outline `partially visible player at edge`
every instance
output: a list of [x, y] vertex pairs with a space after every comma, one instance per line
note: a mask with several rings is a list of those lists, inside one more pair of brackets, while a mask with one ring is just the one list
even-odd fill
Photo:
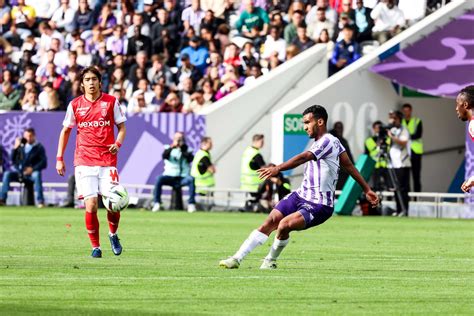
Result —
[[[58, 144], [56, 169], [59, 175], [64, 176], [65, 172], [65, 165], [63, 156], [72, 128], [77, 125], [77, 132], [74, 162], [77, 187], [79, 197], [84, 199], [86, 208], [85, 219], [86, 228], [93, 248], [92, 258], [102, 258], [99, 237], [99, 223], [97, 215], [98, 205], [98, 194], [107, 194], [112, 186], [118, 184], [119, 180], [117, 169], [117, 154], [124, 140], [126, 132], [125, 124], [126, 118], [116, 98], [101, 91], [101, 74], [95, 67], [91, 66], [82, 71], [80, 77], [81, 90], [84, 94], [72, 100], [68, 106]], [[107, 216], [109, 227], [109, 237], [113, 253], [117, 255], [121, 255], [122, 249], [117, 233], [121, 213], [108, 211]], [[114, 136], [114, 124], [118, 129], [117, 140]]]
[[275, 176], [281, 171], [292, 169], [306, 162], [303, 180], [299, 189], [291, 193], [278, 203], [260, 227], [252, 232], [233, 256], [221, 261], [219, 265], [225, 268], [238, 268], [241, 262], [254, 248], [265, 243], [272, 232], [277, 230], [274, 242], [268, 254], [263, 261], [260, 269], [276, 269], [276, 260], [289, 241], [290, 232], [294, 231], [305, 230], [323, 223], [333, 215], [335, 185], [337, 183], [339, 164], [362, 186], [368, 200], [374, 205], [378, 205], [378, 198], [351, 162], [344, 148], [338, 139], [327, 132], [327, 123], [328, 115], [324, 107], [315, 104], [303, 112], [303, 118], [304, 128], [308, 135], [315, 140], [310, 149], [277, 166], [259, 169], [260, 178], [265, 179]]
[[[456, 111], [459, 119], [463, 121], [469, 121], [468, 131], [473, 142], [474, 140], [474, 117], [472, 111], [474, 107], [474, 85], [472, 85], [464, 88], [460, 91], [456, 99]], [[472, 175], [461, 185], [461, 190], [467, 193], [470, 192], [471, 188], [474, 187], [474, 175]]]

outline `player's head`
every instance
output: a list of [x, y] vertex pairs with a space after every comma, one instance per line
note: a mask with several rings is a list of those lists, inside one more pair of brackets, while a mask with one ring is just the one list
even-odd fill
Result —
[[310, 138], [315, 138], [320, 135], [326, 132], [326, 128], [328, 116], [326, 109], [320, 105], [312, 105], [306, 109], [303, 113], [303, 120], [304, 128]]
[[473, 107], [474, 109], [474, 85], [472, 85], [464, 88], [460, 91], [456, 99], [456, 111], [459, 119], [463, 121], [467, 121], [471, 116], [470, 110], [471, 111]]
[[28, 144], [34, 144], [36, 140], [36, 134], [34, 128], [29, 128], [25, 129], [23, 136]]
[[213, 145], [211, 137], [204, 136], [201, 140], [200, 146], [202, 150], [204, 150], [208, 151], [212, 149]]
[[94, 94], [100, 93], [101, 87], [101, 81], [102, 77], [99, 70], [94, 66], [89, 66], [81, 71], [80, 78], [80, 85], [81, 91], [87, 94], [96, 95]]
[[258, 149], [261, 149], [264, 145], [264, 135], [262, 134], [254, 134], [252, 138], [252, 146]]

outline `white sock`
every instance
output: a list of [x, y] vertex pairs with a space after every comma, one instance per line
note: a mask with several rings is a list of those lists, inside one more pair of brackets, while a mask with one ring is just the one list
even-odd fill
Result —
[[233, 258], [237, 259], [240, 263], [245, 257], [247, 255], [252, 251], [258, 246], [263, 244], [267, 241], [268, 237], [268, 236], [261, 232], [257, 230], [254, 230], [249, 236], [242, 244], [239, 249], [235, 254]]
[[270, 260], [276, 260], [279, 256], [283, 250], [287, 245], [289, 242], [289, 238], [285, 240], [280, 240], [275, 237], [274, 241], [270, 250], [268, 254], [265, 258], [265, 259]]

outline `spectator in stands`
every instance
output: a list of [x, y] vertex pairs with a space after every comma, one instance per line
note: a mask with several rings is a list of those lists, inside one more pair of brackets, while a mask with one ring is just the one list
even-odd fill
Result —
[[190, 26], [193, 27], [196, 32], [200, 31], [201, 22], [205, 15], [205, 13], [200, 7], [200, 1], [198, 0], [192, 0], [191, 5], [183, 10], [181, 18], [183, 23], [184, 29], [185, 30], [187, 30]]
[[[354, 161], [350, 148], [348, 141], [345, 139], [343, 135], [344, 131], [344, 127], [342, 122], [338, 121], [334, 123], [333, 128], [329, 133], [338, 138], [341, 143], [341, 145], [345, 148], [349, 158], [352, 163], [354, 163]], [[336, 185], [336, 190], [342, 190], [343, 187], [345, 183], [349, 176], [349, 174], [342, 168], [340, 169], [339, 170], [339, 174], [338, 181]]]
[[301, 52], [313, 46], [315, 43], [312, 39], [307, 36], [307, 30], [306, 25], [303, 23], [298, 26], [297, 31], [297, 36], [292, 42], [292, 44], [296, 46], [300, 52]]
[[[207, 28], [211, 30], [213, 34], [217, 33], [218, 28], [224, 21], [215, 17], [214, 12], [211, 10], [207, 10], [204, 14], [203, 19], [202, 17], [200, 28], [206, 27]], [[205, 1], [201, 1], [202, 6]]]
[[378, 42], [383, 43], [387, 41], [398, 34], [402, 31], [405, 25], [405, 20], [403, 12], [399, 9], [394, 0], [384, 0], [379, 2], [371, 12], [371, 16], [374, 20], [375, 24], [373, 28], [373, 36]]
[[189, 78], [188, 77], [192, 79], [194, 84], [196, 84], [202, 76], [199, 70], [192, 64], [191, 63], [189, 55], [185, 53], [183, 53], [180, 58], [181, 63], [179, 68], [175, 76], [175, 82], [178, 87], [181, 85], [185, 78]]
[[251, 67], [258, 64], [260, 57], [258, 53], [255, 49], [252, 42], [246, 42], [243, 47], [242, 51], [239, 55], [240, 59], [240, 64], [244, 72], [245, 71], [246, 71]]
[[41, 143], [37, 142], [34, 128], [27, 128], [23, 134], [23, 138], [18, 138], [15, 140], [14, 149], [11, 156], [14, 170], [5, 172], [3, 175], [3, 181], [2, 190], [0, 194], [0, 205], [5, 205], [11, 182], [17, 181], [21, 183], [26, 182], [33, 182], [36, 196], [37, 205], [39, 208], [44, 207], [44, 201], [41, 171], [47, 167], [47, 159], [44, 147]]
[[187, 107], [182, 110], [187, 113], [191, 113], [190, 112], [199, 114], [203, 109], [208, 107], [208, 106], [212, 105], [212, 101], [208, 100], [205, 99], [203, 90], [197, 89], [191, 96], [191, 100]]
[[291, 44], [293, 41], [297, 36], [297, 28], [304, 20], [304, 15], [303, 11], [299, 10], [295, 11], [294, 11], [291, 19], [291, 23], [288, 24], [284, 29], [284, 38], [286, 42], [287, 45]]
[[76, 10], [72, 8], [69, 4], [69, 0], [61, 0], [61, 6], [55, 10], [52, 16], [50, 21], [48, 22], [51, 28], [58, 30], [60, 32], [64, 32], [71, 33], [74, 29], [74, 18]]
[[128, 44], [128, 40], [123, 31], [123, 26], [119, 25], [117, 25], [113, 27], [113, 34], [107, 38], [106, 45], [106, 49], [114, 55], [126, 55], [127, 51]]
[[330, 37], [332, 37], [334, 33], [334, 23], [330, 21], [326, 18], [326, 12], [324, 8], [320, 7], [319, 7], [316, 12], [316, 19], [313, 20], [311, 24], [308, 25], [308, 30], [307, 28], [308, 36], [312, 39], [318, 39], [322, 30], [326, 30], [329, 34]]
[[239, 18], [236, 23], [236, 27], [240, 34], [245, 37], [253, 40], [256, 47], [260, 47], [260, 45], [267, 34], [270, 20], [266, 11], [261, 8], [254, 6], [254, 0], [244, 0], [245, 10], [240, 14]]
[[117, 20], [115, 16], [113, 14], [110, 4], [106, 3], [102, 7], [100, 15], [97, 20], [98, 25], [99, 24], [103, 36], [108, 36], [112, 34], [114, 30], [114, 28], [117, 24]]
[[75, 14], [73, 21], [74, 25], [74, 30], [78, 30], [81, 35], [81, 37], [86, 38], [90, 36], [92, 28], [96, 21], [92, 11], [89, 7], [87, 0], [79, 0], [79, 5], [78, 9]]
[[218, 0], [219, 1], [211, 0], [201, 0], [201, 7], [203, 11], [212, 11], [215, 17], [219, 19], [224, 19], [226, 11], [231, 9], [233, 4], [233, 1]]
[[[16, 31], [20, 36], [24, 40], [27, 36], [32, 34], [32, 30], [36, 22], [36, 14], [35, 9], [31, 6], [25, 4], [25, 0], [18, 0], [17, 5], [12, 7], [11, 14], [11, 24], [15, 26]], [[12, 32], [11, 28], [9, 32], [4, 35], [7, 39]]]
[[405, 19], [407, 24], [407, 26], [411, 26], [425, 17], [427, 8], [427, 1], [416, 1], [402, 0], [398, 0], [398, 6], [403, 13]]
[[211, 137], [202, 137], [200, 144], [200, 149], [196, 153], [192, 162], [190, 175], [194, 178], [197, 193], [205, 195], [208, 191], [205, 188], [213, 188], [215, 185], [215, 181], [214, 176], [216, 169], [211, 159], [210, 151], [213, 145]]
[[[186, 53], [189, 57], [191, 64], [195, 66], [203, 75], [207, 67], [207, 60], [209, 57], [209, 52], [207, 48], [201, 45], [201, 39], [195, 35], [190, 41], [189, 46], [180, 51], [180, 56]], [[179, 59], [177, 65], [179, 68], [181, 65], [181, 59]]]
[[178, 132], [174, 135], [172, 144], [165, 147], [162, 157], [165, 164], [163, 174], [157, 178], [154, 190], [154, 203], [152, 211], [156, 212], [162, 209], [161, 203], [162, 187], [164, 185], [175, 187], [187, 186], [189, 189], [188, 208], [188, 212], [193, 212], [196, 210], [195, 205], [195, 186], [194, 179], [190, 174], [190, 165], [193, 159], [192, 149], [187, 146], [183, 132]]
[[237, 90], [239, 86], [238, 87], [238, 82], [234, 80], [229, 80], [224, 84], [223, 84], [221, 88], [216, 92], [215, 97], [216, 101], [219, 100], [224, 97], [233, 92]]
[[9, 82], [5, 82], [2, 86], [2, 90], [0, 94], [0, 110], [15, 110], [19, 108], [19, 103], [21, 96], [21, 91], [18, 89], [13, 89], [13, 85]]
[[[293, 58], [301, 52], [299, 48], [296, 45], [292, 44], [288, 46], [287, 45], [286, 54], [286, 59], [287, 61]], [[272, 69], [278, 66], [277, 64], [275, 67], [271, 68]]]
[[356, 0], [356, 7], [354, 11], [354, 20], [357, 27], [357, 42], [360, 43], [364, 41], [372, 40], [372, 30], [374, 26], [374, 22], [371, 16], [372, 9], [364, 6], [364, 0]]
[[167, 96], [164, 103], [160, 106], [159, 111], [160, 112], [164, 112], [181, 113], [183, 110], [183, 105], [180, 100], [177, 94], [173, 92], [172, 92], [167, 95]]
[[208, 79], [206, 79], [202, 81], [201, 85], [203, 92], [203, 97], [205, 101], [206, 102], [211, 103], [215, 101], [215, 91], [213, 88], [212, 83], [213, 82]]
[[183, 105], [183, 112], [187, 113], [189, 111], [185, 110], [189, 108], [189, 104], [191, 101], [191, 96], [194, 91], [194, 85], [192, 79], [188, 77], [183, 80], [183, 84], [180, 90], [179, 88], [178, 95]]
[[6, 0], [0, 0], [0, 34], [3, 34], [7, 32], [10, 28], [10, 27], [11, 7], [6, 3]]
[[253, 64], [248, 70], [247, 78], [245, 79], [244, 84], [245, 85], [251, 84], [251, 83], [255, 82], [255, 80], [261, 76], [262, 76], [262, 73], [261, 68], [259, 64]]
[[327, 0], [317, 0], [316, 5], [311, 8], [306, 15], [305, 20], [305, 21], [308, 26], [310, 25], [315, 21], [317, 14], [318, 9], [320, 8], [324, 9], [325, 13], [325, 17], [333, 24], [337, 23], [337, 18], [338, 16], [336, 10], [335, 10], [329, 5], [329, 1]]
[[149, 113], [156, 112], [157, 109], [155, 105], [151, 103], [147, 103], [145, 100], [145, 93], [141, 91], [139, 91], [139, 93], [133, 96], [129, 103], [127, 108], [127, 112], [130, 114], [143, 113]]
[[36, 19], [38, 23], [40, 23], [44, 21], [49, 21], [51, 18], [55, 10], [59, 8], [59, 1], [57, 0], [43, 0], [41, 1], [27, 1], [30, 6], [34, 8], [36, 15]]
[[154, 91], [154, 95], [152, 99], [151, 103], [157, 107], [158, 110], [163, 104], [164, 104], [167, 93], [166, 86], [162, 83], [155, 83], [153, 91]]
[[329, 63], [329, 76], [335, 73], [349, 65], [361, 57], [360, 48], [359, 44], [353, 40], [353, 34], [354, 32], [351, 26], [345, 26], [342, 31], [343, 35], [343, 39], [335, 45], [332, 57]]
[[278, 27], [272, 26], [270, 29], [270, 34], [268, 35], [264, 45], [264, 50], [262, 54], [262, 58], [269, 60], [273, 53], [277, 52], [278, 56], [278, 60], [284, 61], [286, 57], [286, 44], [285, 40], [280, 37], [280, 31]]
[[21, 105], [21, 109], [24, 111], [28, 112], [32, 112], [39, 111], [40, 110], [37, 91], [32, 89], [32, 90], [27, 91], [24, 96], [20, 103]]
[[342, 30], [347, 26], [351, 27], [354, 31], [355, 34], [356, 29], [354, 23], [351, 19], [347, 13], [342, 12], [339, 17], [339, 21], [336, 25], [334, 31], [334, 33], [332, 37], [333, 41], [337, 43], [343, 39], [343, 34]]
[[145, 22], [144, 19], [143, 15], [138, 12], [134, 12], [132, 18], [132, 23], [128, 28], [126, 34], [129, 39], [135, 35], [136, 35], [136, 28], [138, 27], [140, 30], [140, 35], [142, 35], [148, 38], [150, 38], [151, 33], [150, 24]]
[[137, 73], [137, 69], [138, 69], [146, 73], [147, 70], [149, 66], [147, 53], [144, 51], [139, 51], [136, 56], [135, 60], [135, 64], [132, 65], [129, 70], [128, 77], [128, 78], [134, 86], [138, 83]]
[[166, 35], [170, 38], [172, 42], [178, 42], [179, 44], [178, 26], [170, 22], [169, 17], [169, 13], [163, 8], [158, 10], [157, 17], [158, 15], [158, 20], [153, 24], [151, 32], [151, 38], [153, 42], [153, 46], [155, 47], [155, 51], [160, 45], [160, 37], [163, 36], [163, 31], [166, 30]]

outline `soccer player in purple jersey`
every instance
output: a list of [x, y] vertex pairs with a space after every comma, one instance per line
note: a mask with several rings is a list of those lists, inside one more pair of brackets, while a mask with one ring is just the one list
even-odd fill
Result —
[[265, 243], [272, 232], [277, 231], [273, 244], [268, 254], [263, 261], [260, 269], [276, 269], [276, 260], [289, 241], [290, 232], [304, 230], [322, 224], [333, 215], [335, 185], [338, 178], [338, 170], [340, 165], [361, 185], [369, 202], [374, 205], [378, 204], [379, 200], [377, 195], [372, 190], [351, 162], [344, 148], [338, 139], [327, 132], [327, 123], [328, 115], [324, 107], [314, 104], [303, 112], [303, 118], [304, 128], [310, 138], [314, 137], [315, 141], [309, 150], [302, 153], [279, 165], [258, 170], [261, 178], [266, 179], [276, 175], [281, 171], [292, 169], [305, 163], [303, 180], [298, 190], [291, 193], [278, 203], [260, 227], [252, 232], [233, 256], [219, 262], [219, 266], [231, 269], [239, 267], [242, 260], [256, 247]]

